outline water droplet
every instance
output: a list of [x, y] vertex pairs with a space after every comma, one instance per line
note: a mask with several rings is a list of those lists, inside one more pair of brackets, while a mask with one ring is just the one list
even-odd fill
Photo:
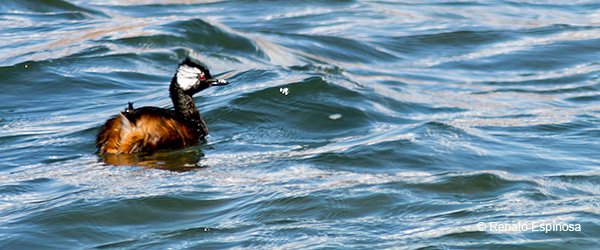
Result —
[[280, 88], [280, 91], [282, 94], [287, 96], [289, 93], [289, 89], [287, 88]]

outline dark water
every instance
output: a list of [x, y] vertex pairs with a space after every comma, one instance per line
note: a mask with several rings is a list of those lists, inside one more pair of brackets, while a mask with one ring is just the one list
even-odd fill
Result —
[[[113, 1], [9, 0], [0, 2], [0, 245], [2, 249], [61, 248], [189, 248], [193, 249], [256, 248], [304, 249], [308, 248], [591, 249], [600, 247], [600, 3], [593, 1], [444, 1]], [[230, 79], [231, 86], [209, 89], [195, 96], [211, 132], [206, 142], [193, 147], [146, 156], [104, 160], [95, 154], [94, 139], [101, 124], [132, 101], [138, 106], [172, 107], [167, 88], [176, 66], [187, 54], [209, 66], [213, 73]], [[577, 224], [581, 230], [544, 231], [491, 229], [493, 224]], [[477, 223], [483, 223], [488, 228], [480, 232]]]

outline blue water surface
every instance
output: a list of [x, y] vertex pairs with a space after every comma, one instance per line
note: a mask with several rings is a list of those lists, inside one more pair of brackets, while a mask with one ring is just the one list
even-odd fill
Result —
[[[0, 4], [0, 249], [100, 248], [133, 249], [349, 249], [415, 248], [434, 249], [598, 249], [600, 245], [600, 7], [598, 1], [514, 0], [510, 1], [476, 0], [376, 1], [372, 0], [280, 1], [246, 1], [4, 0]], [[184, 149], [110, 159], [97, 155], [94, 141], [101, 124], [133, 102], [138, 106], [172, 107], [167, 88], [178, 63], [188, 56], [208, 66], [213, 74], [229, 79], [230, 86], [209, 88], [194, 97], [211, 132], [206, 141]]]

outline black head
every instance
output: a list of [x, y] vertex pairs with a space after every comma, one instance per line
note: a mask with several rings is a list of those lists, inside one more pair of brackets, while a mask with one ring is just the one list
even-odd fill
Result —
[[226, 85], [229, 83], [223, 79], [216, 79], [212, 77], [208, 69], [204, 66], [192, 61], [188, 56], [183, 62], [179, 64], [177, 71], [174, 78], [174, 83], [185, 92], [190, 94], [194, 94], [211, 86]]

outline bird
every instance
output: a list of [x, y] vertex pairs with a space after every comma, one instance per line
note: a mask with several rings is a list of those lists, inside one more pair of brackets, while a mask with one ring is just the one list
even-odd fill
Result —
[[212, 86], [223, 86], [229, 84], [228, 80], [213, 78], [205, 66], [193, 61], [190, 57], [186, 57], [178, 66], [170, 83], [169, 92], [175, 109], [168, 109], [150, 106], [134, 108], [133, 103], [129, 102], [125, 110], [107, 120], [97, 135], [96, 144], [99, 154], [121, 154], [150, 153], [162, 149], [177, 149], [196, 144], [208, 134], [208, 130], [193, 99], [193, 95]]

